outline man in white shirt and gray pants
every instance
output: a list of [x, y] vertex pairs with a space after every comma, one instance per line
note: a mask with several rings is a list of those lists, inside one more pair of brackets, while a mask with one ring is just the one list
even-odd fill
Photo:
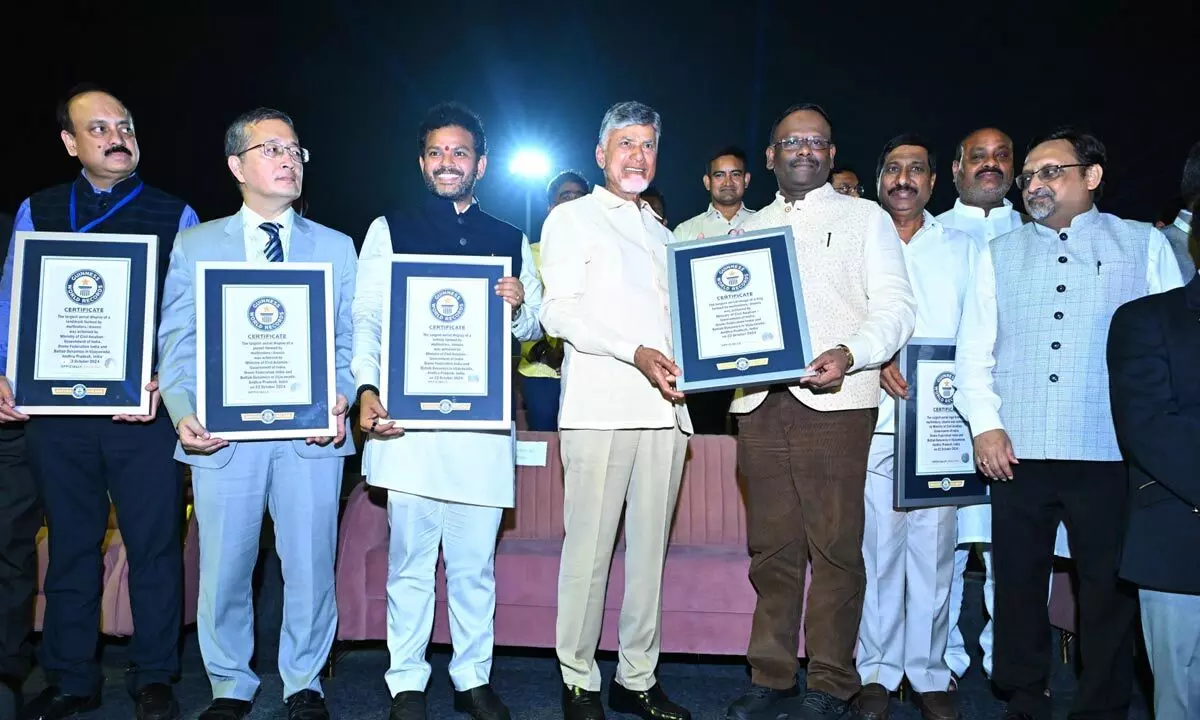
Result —
[[1105, 353], [1109, 323], [1117, 307], [1133, 299], [1182, 285], [1178, 265], [1163, 234], [1149, 225], [1099, 213], [1094, 204], [1104, 173], [1106, 150], [1098, 138], [1071, 128], [1061, 128], [1032, 143], [1017, 181], [1033, 222], [990, 242], [981, 254], [958, 334], [955, 405], [971, 425], [980, 472], [991, 479], [993, 555], [996, 578], [995, 619], [997, 625], [994, 682], [1011, 696], [1007, 718], [1050, 718], [1051, 701], [1047, 693], [1051, 636], [1044, 594], [1060, 519], [1066, 523], [1080, 580], [1081, 675], [1071, 714], [1079, 717], [1126, 717], [1132, 689], [1134, 595], [1118, 585], [1117, 574], [1128, 507], [1127, 477], [1113, 427]]
[[669, 530], [681, 479], [691, 420], [673, 383], [680, 371], [673, 362], [666, 251], [671, 235], [640, 197], [654, 177], [661, 129], [659, 113], [639, 102], [625, 102], [612, 106], [604, 116], [594, 157], [606, 178], [590, 195], [556, 207], [543, 228], [541, 271], [546, 290], [540, 318], [547, 333], [566, 341], [559, 424], [565, 488], [564, 511], [565, 537], [560, 565], [556, 648], [563, 677], [562, 705], [566, 720], [604, 719], [600, 698], [601, 676], [594, 657], [600, 634], [608, 575], [623, 504], [626, 508], [625, 593], [619, 626], [619, 663], [608, 697], [612, 710], [658, 720], [689, 720], [690, 712], [670, 701], [653, 676], [659, 653], [662, 580]]

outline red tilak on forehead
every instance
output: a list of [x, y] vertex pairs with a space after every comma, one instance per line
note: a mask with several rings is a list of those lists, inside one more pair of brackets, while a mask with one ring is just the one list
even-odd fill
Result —
[[451, 149], [448, 145], [443, 147], [444, 152], [450, 152]]

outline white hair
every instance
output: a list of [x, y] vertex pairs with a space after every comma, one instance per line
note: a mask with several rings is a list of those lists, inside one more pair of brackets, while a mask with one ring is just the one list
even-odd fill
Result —
[[611, 106], [606, 112], [603, 118], [599, 134], [599, 142], [601, 146], [605, 145], [610, 134], [615, 130], [638, 125], [648, 125], [653, 127], [656, 143], [659, 139], [661, 134], [661, 118], [658, 112], [646, 105], [636, 101], [624, 101]]

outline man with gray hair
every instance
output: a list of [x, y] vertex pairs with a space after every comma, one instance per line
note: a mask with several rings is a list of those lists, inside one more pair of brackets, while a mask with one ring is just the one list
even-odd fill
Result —
[[670, 311], [666, 267], [666, 246], [673, 238], [641, 196], [655, 175], [661, 123], [658, 113], [639, 102], [622, 102], [610, 108], [603, 119], [595, 157], [606, 178], [590, 195], [557, 207], [543, 226], [542, 273], [546, 289], [540, 317], [546, 332], [566, 342], [559, 424], [565, 489], [564, 508], [565, 537], [560, 566], [556, 647], [563, 677], [563, 709], [566, 720], [604, 719], [600, 698], [601, 676], [594, 658], [600, 634], [609, 569], [623, 506], [627, 504], [625, 523], [625, 592], [619, 624], [619, 661], [608, 704], [615, 711], [658, 720], [688, 720], [691, 713], [670, 701], [653, 676], [659, 653], [662, 580], [669, 528], [680, 484], [691, 419], [673, 382], [680, 371], [672, 360]]

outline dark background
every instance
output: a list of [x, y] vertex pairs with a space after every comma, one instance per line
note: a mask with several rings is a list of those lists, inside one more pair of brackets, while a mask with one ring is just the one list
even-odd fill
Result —
[[[0, 191], [0, 207], [11, 213], [31, 191], [69, 179], [79, 166], [63, 152], [54, 116], [55, 101], [73, 83], [88, 80], [107, 85], [134, 112], [143, 152], [141, 171], [147, 181], [182, 197], [206, 220], [233, 213], [240, 203], [221, 154], [226, 123], [242, 111], [264, 104], [289, 112], [313, 157], [304, 180], [310, 216], [360, 240], [372, 218], [424, 191], [416, 165], [416, 129], [426, 108], [440, 100], [460, 99], [481, 113], [492, 147], [488, 176], [479, 184], [483, 208], [517, 225], [523, 224], [525, 185], [508, 174], [508, 160], [519, 146], [546, 147], [556, 168], [580, 168], [592, 181], [601, 178], [592, 156], [601, 115], [616, 100], [637, 99], [655, 106], [665, 119], [658, 178], [672, 226], [704, 209], [708, 200], [699, 180], [709, 153], [728, 142], [743, 145], [751, 155], [750, 207], [768, 204], [776, 186], [762, 159], [769, 124], [786, 105], [804, 100], [822, 103], [832, 116], [839, 155], [870, 186], [878, 151], [890, 136], [909, 130], [926, 134], [940, 149], [938, 185], [930, 209], [939, 213], [954, 201], [949, 167], [956, 141], [974, 127], [994, 124], [1014, 136], [1020, 160], [1029, 137], [1061, 123], [1081, 123], [1096, 132], [1110, 149], [1102, 209], [1129, 217], [1151, 220], [1175, 194], [1187, 148], [1200, 137], [1195, 87], [1200, 76], [1200, 11], [1192, 1], [981, 3], [967, 10], [950, 3], [743, 0], [627, 3], [559, 2], [413, 3], [397, 2], [221, 2], [198, 3], [44, 3], [10, 16], [4, 39], [8, 171]], [[534, 224], [540, 225], [546, 202], [540, 185], [534, 188]]]

